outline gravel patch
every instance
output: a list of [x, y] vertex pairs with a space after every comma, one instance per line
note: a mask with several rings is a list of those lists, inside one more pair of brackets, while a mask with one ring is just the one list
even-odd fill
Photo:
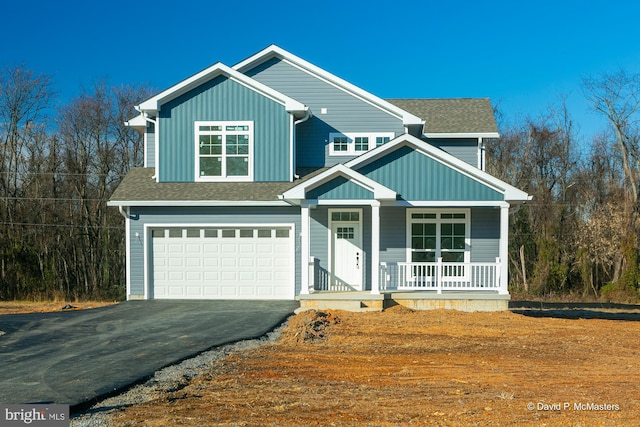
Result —
[[288, 320], [281, 325], [261, 338], [242, 341], [217, 347], [192, 358], [185, 360], [180, 363], [166, 367], [156, 372], [153, 377], [141, 384], [131, 388], [118, 395], [104, 399], [85, 411], [71, 416], [70, 427], [110, 427], [112, 415], [128, 407], [142, 404], [152, 401], [161, 393], [177, 391], [187, 386], [191, 380], [209, 371], [212, 364], [234, 352], [250, 350], [267, 343], [276, 341], [279, 337]]

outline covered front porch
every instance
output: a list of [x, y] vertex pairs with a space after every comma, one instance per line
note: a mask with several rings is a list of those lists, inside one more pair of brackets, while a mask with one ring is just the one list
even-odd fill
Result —
[[306, 305], [353, 300], [358, 308], [382, 308], [390, 301], [404, 301], [402, 305], [421, 307], [445, 305], [470, 305], [466, 301], [497, 301], [499, 307], [508, 300], [508, 225], [510, 208], [530, 199], [527, 194], [439, 149], [410, 135], [403, 135], [343, 164], [337, 164], [317, 174], [282, 194], [281, 199], [300, 207], [300, 286], [297, 298]]
[[333, 206], [302, 204], [301, 254], [308, 262], [301, 275], [300, 296], [325, 292], [336, 293], [365, 292], [375, 296], [384, 293], [406, 292], [423, 293], [430, 296], [464, 292], [469, 295], [491, 294], [508, 296], [507, 265], [502, 260], [507, 259], [507, 237], [509, 204], [505, 202], [479, 203], [472, 207], [443, 208], [404, 206], [367, 201], [367, 205]]

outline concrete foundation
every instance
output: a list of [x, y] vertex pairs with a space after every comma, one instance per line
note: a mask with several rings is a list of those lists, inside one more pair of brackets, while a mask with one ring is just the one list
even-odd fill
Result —
[[330, 309], [361, 312], [362, 311], [380, 311], [398, 305], [404, 306], [416, 310], [452, 309], [465, 312], [484, 311], [507, 311], [510, 296], [491, 292], [448, 292], [440, 294], [422, 291], [420, 292], [384, 292], [378, 295], [373, 295], [368, 292], [317, 292], [307, 295], [300, 295], [296, 298], [300, 301], [300, 308], [296, 311]]

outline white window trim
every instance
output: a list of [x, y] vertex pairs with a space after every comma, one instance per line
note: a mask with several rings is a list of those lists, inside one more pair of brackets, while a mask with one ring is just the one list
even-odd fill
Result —
[[[437, 235], [436, 244], [436, 260], [442, 255], [441, 240], [441, 229], [440, 224], [445, 223], [465, 223], [465, 240], [464, 263], [470, 263], [471, 247], [470, 229], [471, 219], [471, 210], [468, 208], [461, 208], [459, 209], [407, 209], [406, 230], [406, 262], [411, 263], [412, 246], [411, 237], [411, 227], [413, 222], [427, 222], [437, 224], [436, 231]], [[436, 214], [436, 218], [432, 219], [412, 219], [411, 214], [420, 213]], [[458, 213], [464, 213], [466, 218], [448, 218], [442, 219], [440, 214], [455, 214]]]
[[[392, 132], [363, 132], [345, 133], [333, 132], [329, 134], [329, 156], [350, 156], [359, 155], [376, 148], [376, 137], [388, 137], [390, 141], [395, 138], [395, 134]], [[347, 137], [347, 151], [338, 151], [334, 150], [334, 137]], [[358, 137], [368, 137], [368, 150], [360, 150], [356, 151], [355, 144], [355, 139]]]
[[[195, 181], [204, 182], [226, 182], [253, 181], [254, 149], [254, 121], [195, 121], [194, 126], [194, 167]], [[223, 175], [219, 177], [213, 176], [200, 176], [200, 159], [199, 146], [200, 126], [220, 126], [224, 128], [226, 126], [248, 126], [249, 143], [248, 152], [248, 176], [226, 176], [226, 163], [225, 161], [227, 156], [225, 152], [226, 148], [224, 138], [223, 139], [222, 161]]]

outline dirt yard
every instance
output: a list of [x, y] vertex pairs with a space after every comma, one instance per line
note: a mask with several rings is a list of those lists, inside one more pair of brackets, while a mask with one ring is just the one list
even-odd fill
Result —
[[[488, 313], [465, 313], [453, 311], [415, 311], [396, 307], [381, 313], [306, 312], [292, 318], [278, 341], [246, 352], [234, 353], [211, 366], [210, 371], [192, 381], [184, 388], [161, 394], [149, 404], [129, 407], [115, 414], [111, 424], [120, 426], [215, 425], [244, 426], [254, 425], [391, 426], [409, 425], [450, 426], [618, 426], [637, 425], [640, 418], [640, 321], [536, 318], [510, 312]], [[640, 313], [629, 313], [627, 317], [640, 319]]]

